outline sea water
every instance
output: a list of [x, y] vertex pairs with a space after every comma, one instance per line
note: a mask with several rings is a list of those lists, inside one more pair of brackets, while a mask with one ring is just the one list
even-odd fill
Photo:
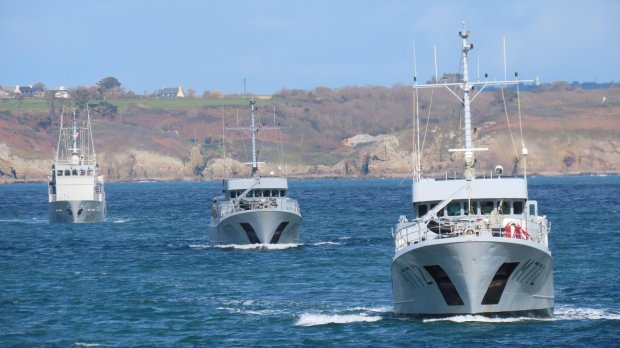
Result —
[[47, 219], [47, 187], [42, 184], [0, 185], [0, 346], [73, 346], [94, 347], [157, 346], [477, 346], [618, 346], [620, 327], [620, 176], [596, 177], [534, 177], [529, 179], [530, 198], [539, 200], [539, 211], [552, 221], [550, 246], [554, 259], [555, 291], [555, 316], [550, 319], [491, 319], [475, 316], [457, 316], [435, 319], [404, 319], [393, 315], [390, 268], [393, 252], [391, 230], [400, 215], [411, 216], [411, 180], [290, 180], [290, 195], [298, 198], [304, 219], [299, 245], [210, 247], [207, 234], [211, 198], [221, 191], [221, 182], [191, 183], [112, 183], [106, 185], [108, 212], [105, 224], [48, 224]]

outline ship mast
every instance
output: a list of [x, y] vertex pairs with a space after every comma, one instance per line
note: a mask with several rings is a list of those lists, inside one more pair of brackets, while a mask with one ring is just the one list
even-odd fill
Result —
[[468, 71], [468, 54], [469, 50], [473, 49], [473, 44], [470, 44], [466, 41], [470, 33], [464, 29], [459, 34], [462, 39], [462, 53], [463, 75], [462, 87], [463, 91], [464, 124], [465, 136], [465, 149], [464, 147], [465, 155], [465, 166], [466, 164], [465, 176], [467, 180], [472, 180], [473, 169], [475, 162], [474, 153], [474, 149], [472, 145], [471, 124], [470, 101], [470, 97], [469, 95], [471, 88], [469, 84]]
[[[466, 30], [465, 23], [463, 23], [463, 30], [458, 33], [462, 41], [462, 50], [461, 57], [463, 69], [462, 81], [456, 82], [447, 82], [439, 83], [437, 76], [434, 80], [438, 83], [422, 85], [414, 84], [413, 89], [437, 88], [444, 87], [454, 96], [461, 101], [463, 106], [464, 120], [465, 143], [463, 148], [459, 149], [449, 149], [450, 152], [464, 152], [464, 159], [465, 165], [464, 178], [469, 181], [475, 179], [475, 152], [488, 150], [488, 148], [475, 148], [472, 139], [471, 114], [470, 105], [481, 92], [488, 86], [496, 86], [517, 85], [520, 83], [531, 83], [535, 80], [516, 80], [493, 81], [481, 81], [469, 82], [468, 52], [474, 48], [474, 45], [468, 42], [470, 32]], [[463, 93], [462, 97], [449, 87], [456, 87], [461, 89]], [[527, 156], [527, 150], [523, 144], [523, 155]], [[476, 86], [480, 86], [475, 94], [471, 95]], [[515, 72], [515, 77], [519, 76]], [[418, 151], [422, 150], [418, 148]]]
[[258, 167], [256, 157], [256, 134], [258, 130], [255, 126], [255, 117], [254, 113], [255, 109], [255, 100], [250, 98], [251, 112], [251, 126], [250, 130], [251, 134], [252, 150], [252, 177], [255, 178], [257, 177]]

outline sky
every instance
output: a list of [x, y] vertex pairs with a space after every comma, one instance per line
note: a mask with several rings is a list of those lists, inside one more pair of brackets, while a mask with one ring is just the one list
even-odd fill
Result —
[[107, 76], [117, 77], [124, 89], [138, 94], [151, 93], [159, 88], [181, 86], [186, 90], [193, 89], [199, 95], [206, 91], [232, 93], [273, 94], [284, 88], [311, 90], [317, 87], [374, 86], [390, 86], [412, 83], [415, 70], [419, 81], [427, 81], [435, 74], [434, 46], [437, 52], [438, 74], [459, 72], [460, 39], [458, 33], [466, 22], [474, 48], [470, 53], [472, 75], [488, 73], [490, 79], [504, 79], [504, 40], [508, 75], [518, 72], [521, 79], [539, 77], [541, 81], [620, 82], [620, 0], [522, 0], [518, 1], [376, 0], [254, 0], [201, 1], [181, 0], [170, 1], [150, 0], [38, 0], [20, 1], [0, 0], [0, 86], [7, 87], [43, 82], [48, 88], [92, 86]]

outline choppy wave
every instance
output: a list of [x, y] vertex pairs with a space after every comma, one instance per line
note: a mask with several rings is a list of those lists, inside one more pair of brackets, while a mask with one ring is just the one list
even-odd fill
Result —
[[84, 347], [97, 347], [101, 345], [97, 343], [90, 343], [78, 342], [73, 343], [77, 346]]
[[493, 323], [509, 323], [527, 321], [555, 321], [578, 320], [620, 320], [620, 313], [602, 309], [586, 308], [575, 308], [566, 306], [563, 306], [555, 308], [553, 317], [549, 318], [518, 317], [500, 318], [494, 318], [477, 315], [459, 315], [442, 318], [424, 319], [423, 322], [428, 323], [443, 321], [448, 321], [460, 323], [472, 322]]
[[335, 242], [328, 241], [324, 242], [318, 242], [311, 244], [314, 246], [331, 245], [341, 245], [341, 243]]
[[190, 244], [189, 247], [193, 249], [207, 249], [211, 247], [210, 245], [206, 244]]
[[33, 219], [0, 219], [0, 223], [5, 223], [3, 222], [10, 223], [14, 223], [33, 224], [47, 224], [49, 220], [45, 219], [31, 218]]
[[323, 314], [303, 313], [299, 318], [295, 324], [297, 326], [314, 326], [330, 324], [343, 324], [359, 322], [374, 322], [378, 321], [382, 319], [382, 317], [377, 315], [355, 314], [337, 314], [329, 315]]
[[587, 308], [574, 308], [566, 306], [561, 306], [554, 309], [554, 316], [551, 320], [620, 320], [620, 313], [613, 311], [603, 309]]

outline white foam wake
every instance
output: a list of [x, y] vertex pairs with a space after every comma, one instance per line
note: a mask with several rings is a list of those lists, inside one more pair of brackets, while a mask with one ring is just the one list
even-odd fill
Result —
[[460, 315], [443, 318], [425, 319], [422, 322], [429, 323], [443, 321], [448, 321], [460, 323], [472, 322], [495, 323], [509, 323], [527, 321], [554, 321], [577, 320], [620, 320], [620, 313], [615, 312], [602, 309], [586, 308], [575, 308], [567, 306], [561, 306], [555, 308], [553, 317], [549, 318], [518, 317], [498, 318], [493, 318], [477, 315]]
[[363, 314], [348, 314], [342, 315], [338, 314], [332, 315], [305, 313], [300, 316], [300, 317], [295, 324], [297, 326], [314, 326], [330, 324], [343, 324], [359, 322], [375, 322], [380, 320], [383, 318], [380, 316], [371, 316]]
[[226, 249], [251, 250], [280, 250], [292, 248], [295, 248], [299, 246], [299, 244], [290, 243], [288, 244], [243, 244], [239, 245], [239, 244], [216, 245], [215, 247]]
[[430, 323], [444, 321], [449, 321], [459, 323], [475, 322], [492, 323], [508, 323], [524, 321], [529, 320], [541, 320], [539, 319], [524, 317], [495, 318], [487, 317], [479, 315], [459, 315], [443, 318], [423, 319], [423, 323]]

